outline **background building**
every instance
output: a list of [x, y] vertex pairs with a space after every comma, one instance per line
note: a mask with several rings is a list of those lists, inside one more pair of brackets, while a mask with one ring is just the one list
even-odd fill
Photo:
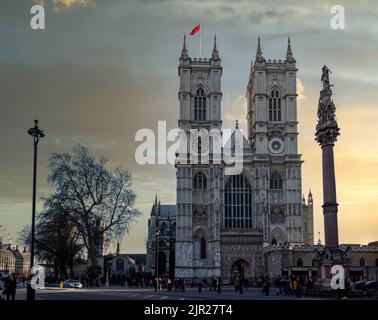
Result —
[[0, 271], [8, 271], [9, 273], [13, 273], [19, 276], [25, 276], [29, 273], [30, 267], [30, 253], [26, 251], [26, 248], [22, 251], [19, 250], [17, 245], [13, 247], [9, 244], [5, 245], [0, 243]]
[[[174, 277], [175, 267], [175, 251], [176, 229], [176, 205], [162, 205], [156, 195], [155, 202], [152, 207], [150, 217], [148, 221], [148, 237], [146, 245], [146, 258], [147, 270], [153, 274], [156, 272], [156, 250], [158, 249], [159, 254], [158, 267], [158, 274], [162, 276], [167, 276]], [[159, 235], [155, 236], [158, 230]]]
[[110, 253], [104, 256], [104, 272], [105, 276], [108, 272], [109, 278], [114, 277], [124, 276], [128, 278], [145, 273], [146, 259], [146, 254], [122, 254], [120, 251], [120, 245], [118, 242], [116, 252], [114, 255]]
[[[324, 250], [324, 245], [294, 245], [287, 244], [283, 245], [271, 245], [263, 249], [264, 263], [264, 274], [271, 279], [275, 279], [283, 275], [289, 276], [294, 275], [301, 276], [306, 279], [311, 278], [314, 280], [320, 277], [321, 271], [316, 262], [317, 256], [316, 252]], [[339, 246], [344, 251], [350, 246], [349, 258], [351, 262], [349, 267], [345, 270], [349, 273], [345, 275], [354, 282], [362, 280], [378, 280], [378, 246], [373, 243], [367, 245], [351, 244], [343, 244]]]

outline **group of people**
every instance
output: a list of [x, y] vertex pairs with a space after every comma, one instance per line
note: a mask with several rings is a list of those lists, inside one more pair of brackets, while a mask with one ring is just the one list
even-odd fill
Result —
[[13, 274], [9, 274], [9, 276], [8, 277], [4, 279], [0, 278], [0, 289], [1, 291], [0, 300], [3, 300], [4, 298], [7, 300], [15, 300], [16, 290], [17, 286], [17, 282], [15, 277]]
[[305, 279], [305, 277], [301, 276], [296, 276], [292, 275], [291, 277], [285, 276], [280, 276], [282, 277], [276, 279], [275, 284], [275, 285], [277, 289], [277, 294], [279, 295], [283, 295], [287, 296], [294, 295], [300, 298], [302, 294], [313, 288], [314, 284], [313, 280], [311, 278]]
[[198, 290], [201, 294], [202, 290], [217, 291], [219, 294], [221, 291], [221, 279], [219, 278], [213, 278], [210, 280], [207, 279], [207, 278], [203, 278], [198, 281]]
[[247, 290], [250, 283], [247, 278], [237, 276], [233, 278], [232, 282], [234, 286], [236, 293], [238, 290], [241, 295], [244, 291], [245, 290]]
[[[158, 284], [157, 288], [160, 290], [166, 289], [168, 292], [173, 290], [176, 291], [180, 291], [184, 292], [185, 290], [185, 281], [181, 278], [173, 278], [166, 277], [162, 278], [159, 278], [158, 280]], [[153, 286], [156, 287], [156, 278], [154, 278], [153, 281]]]

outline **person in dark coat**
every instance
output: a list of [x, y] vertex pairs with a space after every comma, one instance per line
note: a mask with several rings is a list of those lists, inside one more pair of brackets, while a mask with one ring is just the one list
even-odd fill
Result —
[[239, 290], [239, 294], [243, 294], [243, 284], [244, 280], [242, 279], [240, 279]]
[[217, 280], [218, 279], [214, 278], [212, 280], [212, 290], [215, 291], [216, 291], [217, 287]]
[[202, 281], [201, 279], [198, 283], [198, 292], [201, 293], [202, 291]]
[[6, 296], [6, 300], [15, 300], [16, 290], [16, 281], [11, 273], [5, 282], [5, 287], [4, 292]]

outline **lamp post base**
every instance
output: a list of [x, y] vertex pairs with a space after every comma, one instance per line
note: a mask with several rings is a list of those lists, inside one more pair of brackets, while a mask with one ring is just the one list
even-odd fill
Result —
[[35, 296], [36, 290], [32, 288], [30, 283], [28, 283], [27, 286], [27, 293], [26, 300], [30, 301], [34, 301], [35, 300]]

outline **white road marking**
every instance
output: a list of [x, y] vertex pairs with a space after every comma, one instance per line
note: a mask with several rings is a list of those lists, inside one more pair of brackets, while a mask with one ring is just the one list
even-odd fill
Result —
[[181, 298], [178, 300], [184, 300], [186, 298]]
[[135, 297], [141, 295], [139, 294], [135, 294], [133, 295], [129, 296], [131, 297]]
[[169, 298], [166, 296], [164, 296], [159, 299], [162, 300]]
[[143, 299], [148, 299], [146, 298], [154, 297], [154, 295], [146, 295], [148, 296], [143, 297]]

